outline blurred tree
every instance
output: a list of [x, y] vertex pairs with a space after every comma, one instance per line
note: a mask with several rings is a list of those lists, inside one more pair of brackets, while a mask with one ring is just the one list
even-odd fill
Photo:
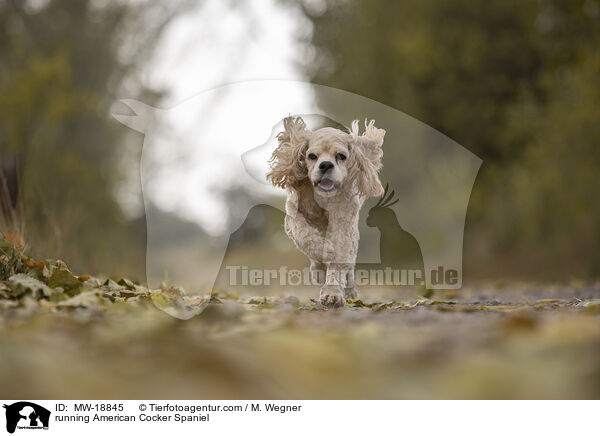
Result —
[[162, 31], [174, 16], [190, 7], [193, 2], [110, 2], [91, 0], [31, 1], [0, 1], [0, 155], [7, 177], [13, 195], [17, 190], [14, 174], [18, 172], [21, 184], [18, 188], [23, 205], [26, 240], [40, 254], [65, 258], [76, 268], [86, 268], [110, 273], [133, 265], [139, 273], [143, 271], [143, 232], [135, 231], [126, 223], [112, 193], [114, 184], [119, 177], [118, 152], [128, 133], [109, 117], [109, 108], [119, 94], [137, 97], [156, 103], [161, 94], [144, 87], [137, 75], [138, 67], [148, 59]]
[[515, 99], [523, 86], [530, 87], [540, 67], [540, 55], [534, 44], [528, 43], [534, 36], [531, 24], [535, 16], [535, 2], [511, 0], [494, 0], [486, 2], [474, 2], [467, 0], [408, 2], [386, 2], [382, 0], [361, 0], [339, 2], [328, 0], [326, 9], [314, 14], [305, 8], [315, 26], [310, 43], [316, 47], [315, 61], [306, 66], [314, 81], [358, 93], [404, 111], [443, 132], [486, 160], [510, 158], [513, 150], [503, 140], [507, 104]]
[[[410, 114], [449, 136], [485, 160], [471, 200], [466, 253], [481, 271], [489, 272], [490, 260], [508, 259], [500, 274], [532, 273], [565, 277], [571, 274], [599, 275], [600, 261], [597, 245], [600, 240], [600, 210], [593, 200], [598, 183], [597, 168], [600, 163], [598, 148], [597, 105], [600, 83], [597, 79], [600, 68], [599, 4], [597, 0], [547, 0], [541, 1], [493, 0], [485, 2], [462, 0], [407, 2], [385, 2], [381, 0], [324, 0], [301, 2], [302, 12], [313, 24], [305, 68], [312, 81], [364, 95]], [[396, 150], [389, 148], [385, 150], [389, 158]], [[331, 102], [320, 101], [326, 110]]]

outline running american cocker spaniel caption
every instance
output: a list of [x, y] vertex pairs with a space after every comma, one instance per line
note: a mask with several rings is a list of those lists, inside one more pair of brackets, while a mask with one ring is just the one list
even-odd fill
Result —
[[314, 131], [308, 130], [302, 118], [287, 117], [284, 121], [284, 131], [277, 136], [279, 143], [270, 160], [271, 169], [266, 177], [276, 186], [287, 190], [285, 230], [298, 249], [310, 259], [312, 279], [322, 285], [319, 298], [322, 305], [333, 307], [342, 307], [347, 299], [356, 299], [358, 295], [355, 282], [354, 269], [358, 249], [359, 235], [358, 223], [360, 210], [366, 198], [383, 195], [384, 190], [377, 174], [382, 166], [382, 147], [385, 130], [376, 128], [373, 121], [365, 124], [365, 132], [359, 135], [359, 121], [354, 121], [348, 133], [328, 126]]

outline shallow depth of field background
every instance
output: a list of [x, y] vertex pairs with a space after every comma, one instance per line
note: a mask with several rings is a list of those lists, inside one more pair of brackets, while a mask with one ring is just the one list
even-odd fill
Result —
[[[235, 81], [261, 79], [305, 80], [366, 96], [406, 113], [445, 134], [484, 160], [471, 196], [465, 229], [463, 281], [468, 285], [464, 293], [436, 297], [456, 299], [470, 307], [503, 306], [526, 310], [506, 316], [499, 312], [446, 311], [416, 303], [412, 314], [348, 312], [338, 316], [308, 311], [301, 317], [269, 306], [245, 318], [238, 309], [218, 309], [204, 319], [180, 323], [159, 312], [146, 317], [119, 309], [103, 316], [101, 323], [89, 314], [49, 315], [2, 328], [16, 334], [3, 337], [2, 368], [31, 375], [46, 370], [58, 377], [33, 383], [9, 385], [19, 394], [41, 397], [74, 394], [82, 396], [204, 396], [167, 370], [171, 363], [207, 388], [205, 396], [447, 398], [564, 398], [597, 397], [600, 387], [598, 370], [600, 337], [596, 308], [574, 315], [569, 312], [579, 302], [598, 298], [600, 269], [600, 204], [598, 199], [600, 68], [600, 1], [527, 0], [386, 2], [379, 0], [342, 0], [271, 1], [252, 4], [236, 1], [0, 0], [0, 231], [35, 258], [63, 259], [74, 273], [145, 281], [145, 218], [139, 179], [139, 162], [143, 138], [109, 117], [119, 98], [136, 98], [157, 107], [168, 107], [203, 90]], [[262, 265], [283, 261], [301, 265], [305, 260], [281, 234], [281, 214], [266, 211], [240, 231], [229, 256], [254, 256]], [[147, 198], [163, 217], [165, 228], [195, 229], [194, 249], [210, 250], [211, 230], [156, 198]], [[217, 219], [226, 221], [252, 203], [253, 193], [235, 185], [222, 187], [222, 200], [231, 207]], [[72, 352], [74, 367], [87, 382], [70, 387], [60, 382], [71, 375], [54, 364]], [[165, 251], [196, 267], [185, 255], [187, 241], [174, 233], [165, 238]], [[88, 377], [87, 370], [112, 379], [106, 384]], [[38, 354], [18, 339], [24, 337], [47, 353]], [[412, 289], [399, 296], [406, 300], [421, 301]], [[87, 337], [98, 348], [81, 352]], [[155, 381], [147, 389], [139, 377], [151, 377]], [[148, 362], [137, 371], [129, 365], [138, 360]], [[400, 298], [383, 291], [372, 298]], [[393, 169], [383, 170], [387, 180], [394, 181]], [[361, 355], [365, 346], [371, 351], [372, 361]], [[395, 158], [394, 147], [387, 147], [386, 156]], [[236, 336], [247, 322], [247, 336]], [[97, 355], [106, 357], [106, 365], [98, 364]], [[325, 111], [331, 102], [317, 102]]]

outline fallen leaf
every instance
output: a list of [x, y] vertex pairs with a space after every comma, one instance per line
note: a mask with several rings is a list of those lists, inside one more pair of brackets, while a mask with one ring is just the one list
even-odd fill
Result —
[[57, 302], [56, 305], [62, 307], [95, 307], [102, 303], [101, 299], [93, 292], [82, 292], [66, 300]]
[[55, 288], [61, 287], [67, 295], [72, 296], [76, 295], [80, 291], [81, 287], [81, 283], [70, 271], [63, 269], [56, 269], [53, 273], [49, 279], [48, 284], [50, 287]]
[[9, 286], [15, 296], [19, 297], [25, 294], [30, 290], [33, 295], [40, 291], [43, 296], [50, 297], [55, 291], [42, 282], [23, 273], [11, 276], [8, 281]]
[[34, 268], [43, 271], [43, 270], [45, 266], [44, 262], [40, 261], [35, 262], [33, 261], [23, 261], [24, 265], [29, 268]]

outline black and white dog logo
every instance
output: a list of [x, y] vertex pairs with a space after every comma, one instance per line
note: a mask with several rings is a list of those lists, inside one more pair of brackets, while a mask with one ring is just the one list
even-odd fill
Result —
[[14, 433], [15, 429], [48, 429], [51, 412], [45, 408], [34, 403], [25, 401], [21, 401], [8, 405], [2, 405], [6, 410], [6, 430], [10, 433]]

